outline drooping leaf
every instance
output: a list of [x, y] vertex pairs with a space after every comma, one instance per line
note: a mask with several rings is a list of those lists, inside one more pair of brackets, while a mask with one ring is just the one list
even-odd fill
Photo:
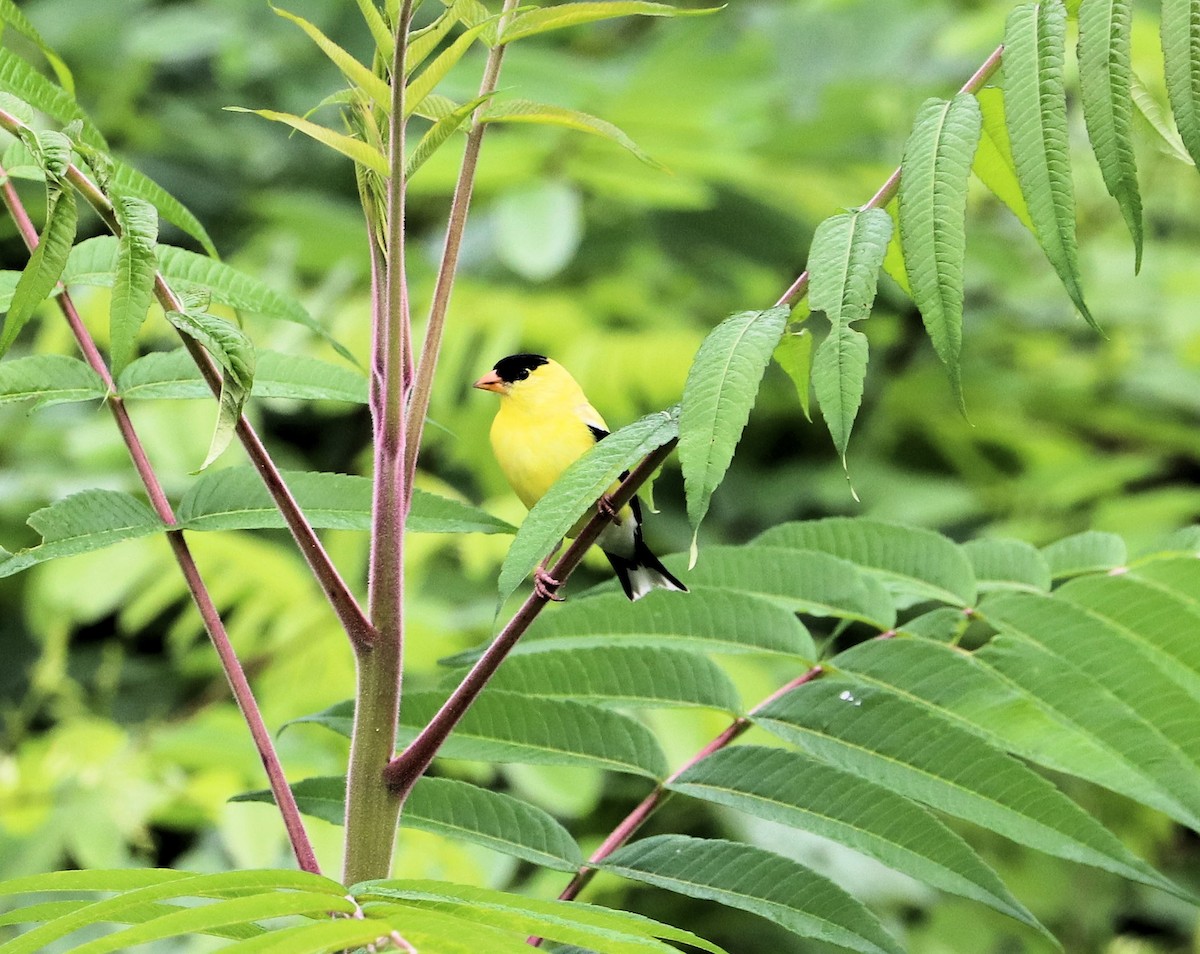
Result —
[[656, 647], [611, 646], [573, 647], [566, 649], [510, 657], [490, 681], [488, 691], [499, 689], [542, 698], [564, 698], [631, 708], [654, 708], [666, 706], [700, 706], [737, 713], [741, 708], [737, 690], [725, 672], [705, 657], [685, 650]]
[[1073, 187], [1070, 172], [1063, 73], [1066, 13], [1060, 0], [1049, 0], [1039, 3], [1022, 3], [1010, 13], [1006, 26], [1003, 65], [1006, 120], [1017, 173], [1037, 238], [1076, 307], [1093, 327], [1097, 326], [1084, 300], [1077, 254]]
[[[544, 867], [567, 872], [575, 872], [583, 860], [576, 842], [559, 823], [543, 810], [504, 793], [496, 792], [454, 779], [425, 776], [417, 781], [405, 804], [401, 822], [402, 827], [425, 831], [483, 846]], [[337, 825], [344, 824], [346, 780], [344, 776], [305, 779], [291, 786], [301, 812]], [[268, 789], [235, 796], [233, 801], [274, 802], [274, 797]]]
[[531, 9], [517, 15], [505, 27], [498, 41], [502, 44], [549, 31], [609, 19], [634, 15], [668, 17], [704, 15], [722, 8], [702, 9], [685, 9], [661, 3], [647, 2], [640, 0], [604, 0], [604, 2], [576, 2], [559, 4], [551, 7]]
[[574, 109], [520, 99], [490, 102], [480, 119], [481, 123], [527, 123], [560, 126], [598, 136], [620, 145], [644, 163], [655, 168], [662, 167], [648, 155], [621, 129], [610, 122]]
[[136, 354], [136, 338], [153, 299], [157, 263], [155, 248], [158, 232], [158, 217], [155, 208], [143, 200], [127, 196], [117, 196], [114, 201], [114, 210], [121, 228], [117, 254], [115, 277], [110, 307], [110, 344], [113, 375], [119, 375]]
[[27, 523], [43, 537], [40, 545], [17, 552], [0, 554], [0, 577], [8, 576], [45, 561], [95, 550], [126, 540], [144, 536], [164, 530], [165, 526], [148, 506], [123, 492], [94, 489], [74, 494], [31, 514]]
[[822, 551], [849, 561], [877, 575], [901, 608], [927, 599], [968, 607], [976, 601], [976, 583], [970, 564], [962, 550], [947, 538], [933, 531], [870, 520], [834, 517], [820, 520], [784, 523], [767, 530], [755, 539], [758, 544]]
[[970, 561], [981, 593], [999, 589], [1016, 589], [1037, 592], [1049, 592], [1052, 582], [1049, 564], [1044, 556], [1030, 544], [1018, 540], [981, 538], [969, 541], [962, 547]]
[[1195, 167], [1195, 163], [1175, 128], [1167, 118], [1159, 104], [1136, 75], [1132, 73], [1131, 94], [1135, 107], [1157, 138], [1157, 144], [1161, 152], [1185, 164]]
[[833, 216], [817, 226], [810, 251], [808, 266], [811, 276], [809, 303], [812, 308], [824, 312], [830, 322], [830, 332], [817, 350], [813, 362], [812, 377], [815, 394], [835, 445], [844, 463], [850, 432], [862, 399], [868, 352], [866, 336], [851, 327], [851, 323], [868, 317], [875, 297], [878, 272], [882, 264], [892, 230], [891, 219], [884, 210], [866, 209]]
[[712, 494], [723, 479], [756, 399], [761, 380], [788, 319], [788, 309], [780, 307], [762, 311], [743, 312], [727, 318], [708, 334], [694, 359], [685, 382], [679, 420], [679, 457], [685, 482], [688, 516], [694, 532], [689, 567], [696, 563], [698, 528], [708, 509]]
[[47, 218], [44, 228], [16, 287], [0, 335], [0, 356], [7, 352], [40, 303], [52, 294], [63, 271], [75, 237], [77, 221], [77, 208], [74, 192], [56, 183], [47, 182]]
[[49, 46], [41, 35], [20, 10], [12, 0], [0, 0], [0, 22], [10, 26], [37, 46], [53, 70], [60, 84], [68, 95], [73, 97], [75, 93], [73, 77], [69, 68], [59, 55]]
[[387, 175], [388, 169], [387, 160], [379, 150], [358, 138], [333, 130], [292, 114], [266, 109], [255, 109], [233, 106], [226, 106], [227, 111], [255, 114], [270, 121], [283, 123], [323, 144], [368, 169], [381, 175]]
[[613, 954], [668, 954], [675, 950], [657, 939], [675, 941], [716, 954], [723, 954], [719, 947], [692, 933], [658, 923], [639, 915], [578, 902], [548, 901], [482, 888], [425, 880], [367, 882], [354, 886], [355, 895], [364, 898], [388, 898], [459, 914], [480, 917], [490, 924], [527, 935], [533, 934], [566, 943], [590, 945]]
[[169, 311], [164, 314], [168, 321], [197, 342], [216, 360], [221, 370], [221, 388], [218, 400], [218, 416], [208, 452], [200, 470], [205, 469], [229, 446], [252, 387], [255, 367], [255, 352], [252, 343], [242, 330], [230, 321], [205, 312], [191, 311], [183, 312]]
[[963, 310], [963, 274], [966, 244], [965, 218], [968, 181], [981, 130], [982, 118], [978, 101], [970, 94], [960, 93], [948, 102], [930, 98], [921, 107], [905, 147], [899, 194], [899, 223], [909, 284], [934, 348], [945, 365], [957, 400], [963, 406], [959, 358], [961, 349]]
[[1132, 134], [1131, 62], [1132, 6], [1130, 0], [1083, 0], [1079, 8], [1078, 56], [1083, 110], [1089, 137], [1108, 192], [1117, 201], [1133, 240], [1135, 251], [1135, 273], [1140, 270], [1143, 237], [1141, 200], [1138, 185]]
[[1050, 567], [1052, 578], [1059, 579], [1099, 571], [1107, 571], [1124, 565], [1127, 559], [1127, 551], [1123, 539], [1115, 534], [1099, 531], [1086, 531], [1059, 540], [1043, 548], [1041, 552]]
[[272, 11], [299, 27], [335, 65], [352, 85], [362, 91], [380, 108], [390, 112], [390, 85], [357, 60], [344, 49], [332, 41], [318, 28], [307, 20], [271, 4]]
[[19, 56], [7, 48], [0, 47], [0, 90], [9, 93], [32, 106], [65, 127], [74, 121], [80, 123], [84, 141], [99, 148], [107, 148], [102, 134], [78, 104], [71, 93], [51, 81], [35, 70]]
[[100, 376], [82, 360], [62, 355], [44, 354], [28, 356], [0, 362], [0, 403], [35, 399], [37, 408], [58, 403], [87, 400], [106, 397], [107, 390]]
[[631, 468], [646, 455], [674, 438], [678, 432], [677, 415], [672, 411], [651, 414], [609, 435], [570, 466], [532, 509], [518, 531], [501, 568], [498, 581], [500, 601], [507, 599], [521, 582], [571, 529], [582, 515], [594, 507], [601, 495], [605, 494], [622, 473]]
[[[253, 397], [335, 401], [366, 405], [368, 398], [367, 380], [363, 374], [355, 370], [306, 356], [269, 351], [258, 351], [252, 393]], [[124, 398], [149, 399], [193, 399], [211, 397], [211, 391], [185, 348], [167, 352], [153, 352], [133, 361], [118, 378], [118, 391]]]
[[684, 771], [668, 788], [836, 841], [937, 888], [982, 902], [1022, 922], [1040, 928], [1032, 914], [1013, 897], [1000, 879], [965, 842], [918, 804], [887, 789], [805, 755], [781, 749], [739, 744], [713, 753]]
[[1164, 56], [1164, 70], [1168, 95], [1179, 136], [1195, 164], [1200, 164], [1200, 58], [1195, 54], [1200, 45], [1200, 4], [1195, 0], [1163, 0], [1161, 10], [1161, 37]]
[[[205, 474], [192, 484], [181, 500], [176, 514], [180, 525], [192, 530], [213, 530], [285, 528], [286, 524], [254, 468], [247, 465], [227, 468]], [[370, 530], [372, 487], [370, 478], [343, 474], [294, 471], [283, 471], [282, 476], [310, 524], [316, 528]], [[469, 532], [510, 533], [515, 529], [511, 525], [469, 505], [416, 489], [407, 526], [412, 532], [465, 533]]]
[[999, 87], [989, 86], [978, 91], [975, 95], [981, 110], [982, 134], [976, 151], [972, 170], [980, 180], [1017, 218], [1036, 237], [1036, 229], [1032, 220], [1019, 182], [1006, 123], [1004, 93]]
[[[484, 761], [589, 766], [661, 778], [667, 771], [664, 757], [651, 731], [638, 721], [608, 709], [562, 699], [532, 699], [513, 693], [494, 691], [479, 696], [439, 752], [442, 757]], [[407, 691], [400, 720], [399, 745], [408, 744], [436, 713], [444, 700], [443, 693], [426, 691]], [[348, 700], [317, 714], [294, 720], [291, 724], [315, 723], [349, 738], [353, 725], [353, 702]]]
[[754, 721], [811, 754], [953, 816], [960, 817], [1044, 852], [1115, 872], [1127, 878], [1175, 891], [1168, 881], [1133, 855], [1110, 833], [1044, 779], [971, 732], [932, 712], [887, 691], [846, 678], [825, 677], [800, 687], [758, 711]]
[[887, 934], [872, 913], [834, 883], [792, 860], [750, 845], [715, 839], [703, 839], [680, 835], [659, 835], [637, 841], [618, 849], [601, 864], [603, 870], [700, 899], [714, 901], [757, 914], [801, 936], [816, 938], [867, 954], [903, 954], [903, 949]]
[[811, 422], [810, 403], [811, 382], [813, 358], [813, 336], [807, 328], [794, 332], [784, 333], [773, 355], [775, 361], [794, 383], [805, 418]]

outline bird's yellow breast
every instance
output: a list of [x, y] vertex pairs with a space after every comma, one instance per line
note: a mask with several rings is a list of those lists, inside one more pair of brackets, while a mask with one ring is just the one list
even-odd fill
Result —
[[510, 399], [504, 399], [490, 430], [491, 443], [498, 463], [507, 480], [526, 507], [532, 507], [568, 467], [595, 444], [595, 438], [584, 421], [572, 413], [542, 413], [538, 407], [529, 407]]

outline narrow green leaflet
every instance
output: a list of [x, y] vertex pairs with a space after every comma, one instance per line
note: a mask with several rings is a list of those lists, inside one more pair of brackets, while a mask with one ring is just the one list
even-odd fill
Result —
[[[584, 862], [579, 848], [566, 829], [545, 811], [512, 796], [453, 779], [425, 776], [418, 780], [406, 802], [401, 822], [402, 827], [424, 831], [479, 845], [554, 870], [573, 872]], [[301, 812], [337, 825], [344, 824], [346, 780], [344, 776], [305, 779], [291, 786]], [[232, 801], [275, 802], [272, 794], [268, 789], [235, 796]]]
[[313, 24], [307, 20], [278, 7], [270, 5], [274, 13], [298, 26], [337, 67], [353, 86], [362, 91], [379, 107], [385, 111], [390, 111], [390, 85], [357, 60], [344, 49], [332, 41]]
[[1070, 173], [1063, 71], [1066, 13], [1060, 0], [1021, 4], [1010, 13], [1006, 27], [1003, 62], [1006, 120], [1018, 177], [1039, 242], [1077, 308], [1093, 328], [1097, 326], [1083, 298], [1077, 253], [1073, 188]]
[[1050, 568], [1052, 577], [1058, 579], [1099, 571], [1108, 571], [1124, 565], [1127, 559], [1127, 550], [1123, 539], [1116, 534], [1098, 531], [1086, 531], [1062, 539], [1046, 546], [1041, 551]]
[[47, 182], [47, 218], [44, 228], [16, 287], [0, 335], [0, 356], [7, 352], [40, 303], [52, 294], [65, 266], [76, 233], [77, 207], [74, 192], [53, 182]]
[[370, 170], [385, 176], [388, 170], [387, 160], [380, 151], [360, 139], [333, 130], [292, 114], [266, 109], [256, 109], [234, 106], [226, 106], [227, 111], [254, 114], [270, 121], [282, 123], [308, 136]]
[[72, 97], [75, 93], [73, 76], [66, 64], [48, 44], [36, 29], [17, 7], [13, 0], [0, 0], [0, 21], [8, 25], [35, 44], [50, 65], [64, 90]]
[[936, 352], [946, 366], [956, 398], [963, 407], [960, 365], [964, 294], [963, 283], [966, 243], [965, 217], [968, 180], [981, 132], [982, 118], [978, 101], [970, 94], [960, 93], [948, 102], [931, 98], [921, 106], [905, 148], [899, 190], [899, 217], [901, 240], [910, 288]]
[[632, 603], [621, 593], [614, 592], [566, 602], [553, 613], [541, 614], [514, 650], [514, 659], [520, 654], [567, 648], [580, 649], [596, 646], [663, 646], [717, 653], [736, 654], [766, 652], [797, 656], [806, 661], [815, 661], [817, 653], [809, 633], [792, 611], [755, 597], [720, 589], [694, 586], [686, 599], [675, 598], [660, 590]]
[[[495, 691], [480, 695], [439, 752], [442, 757], [482, 761], [591, 766], [653, 777], [665, 777], [667, 769], [664, 757], [652, 733], [641, 722], [608, 709], [562, 699], [531, 699], [514, 693]], [[441, 692], [411, 691], [406, 694], [400, 722], [399, 745], [408, 744], [436, 713], [446, 697]], [[315, 723], [347, 737], [352, 733], [353, 701], [347, 700], [315, 715], [295, 719], [291, 724]]]
[[[326, 339], [342, 356], [353, 362], [354, 358], [344, 347], [331, 339], [328, 334], [298, 301], [268, 286], [259, 280], [220, 261], [174, 246], [158, 245], [157, 250], [160, 270], [168, 283], [179, 293], [209, 296], [215, 302], [266, 317], [301, 324]], [[115, 238], [104, 236], [83, 240], [71, 250], [61, 279], [64, 284], [112, 286], [116, 268], [118, 243]]]
[[982, 902], [1022, 922], [1043, 930], [1030, 912], [1015, 899], [992, 869], [958, 836], [917, 803], [852, 774], [799, 753], [776, 748], [740, 745], [718, 751], [685, 770], [669, 789], [828, 838], [867, 855], [926, 884]]
[[[91, 902], [82, 900], [54, 901], [25, 906], [0, 915], [0, 925], [44, 922], [71, 913]], [[125, 909], [118, 920], [114, 918], [112, 923], [139, 924], [178, 911], [180, 906], [165, 903], [147, 902], [135, 907]], [[252, 924], [242, 924], [235, 926], [220, 928], [216, 927], [205, 930], [206, 934], [232, 939], [240, 939], [254, 937], [264, 933], [264, 929]]]
[[840, 677], [824, 677], [799, 688], [758, 711], [755, 722], [811, 754], [946, 813], [974, 823], [1046, 853], [1098, 867], [1144, 883], [1177, 891], [1168, 881], [1127, 850], [1113, 835], [1063, 795], [1048, 781], [966, 729], [891, 692]]
[[[193, 483], [180, 501], [176, 516], [181, 526], [193, 530], [214, 530], [282, 528], [287, 526], [253, 466], [243, 465], [206, 473]], [[312, 526], [319, 528], [365, 530], [370, 528], [372, 489], [370, 478], [351, 475], [284, 470], [282, 476]], [[407, 527], [414, 532], [461, 533], [512, 533], [515, 529], [505, 522], [467, 504], [415, 489]]]
[[216, 247], [200, 220], [177, 199], [142, 172], [119, 160], [114, 159], [109, 184], [113, 196], [127, 196], [141, 199], [153, 205], [163, 219], [197, 240], [208, 254], [214, 258], [218, 257]]
[[865, 209], [836, 215], [823, 221], [815, 232], [809, 254], [808, 266], [811, 276], [809, 303], [812, 309], [824, 312], [830, 323], [830, 331], [816, 351], [812, 369], [813, 388], [833, 441], [844, 464], [850, 433], [862, 399], [868, 356], [868, 343], [865, 335], [851, 327], [852, 323], [868, 317], [876, 294], [878, 273], [884, 258], [892, 230], [891, 217], [882, 209]]
[[60, 403], [86, 400], [106, 397], [107, 390], [100, 376], [83, 361], [69, 356], [47, 354], [29, 356], [0, 362], [0, 403], [34, 399], [39, 407]]
[[544, 557], [551, 552], [573, 527], [581, 516], [595, 506], [597, 500], [618, 480], [619, 476], [651, 452], [674, 438], [678, 433], [677, 415], [672, 411], [651, 414], [609, 435], [570, 466], [532, 509], [520, 528], [506, 556], [499, 575], [498, 585], [500, 601], [506, 600]]
[[423, 70], [420, 75], [408, 83], [405, 89], [403, 113], [406, 118], [410, 117], [423, 101], [445, 77], [466, 53], [483, 32], [495, 23], [495, 18], [488, 18], [464, 31]]
[[68, 870], [42, 873], [0, 880], [0, 896], [28, 893], [79, 892], [86, 891], [123, 892], [190, 878], [192, 873], [168, 869], [129, 868], [121, 869]]
[[110, 343], [113, 375], [119, 375], [136, 354], [136, 338], [153, 299], [157, 261], [155, 252], [158, 230], [158, 217], [154, 206], [138, 198], [118, 195], [114, 201], [114, 210], [121, 227], [117, 256], [116, 269], [110, 308]]
[[42, 544], [14, 553], [0, 550], [0, 577], [9, 576], [45, 561], [95, 550], [123, 541], [159, 532], [167, 528], [149, 507], [127, 494], [116, 491], [93, 489], [72, 495], [30, 515], [27, 524], [42, 536]]
[[1140, 270], [1143, 240], [1142, 207], [1138, 184], [1132, 133], [1131, 62], [1132, 0], [1083, 0], [1079, 9], [1078, 59], [1083, 110], [1089, 137], [1107, 189], [1117, 202], [1131, 234], [1135, 250], [1135, 273]]
[[633, 0], [605, 0], [605, 2], [580, 2], [559, 4], [551, 7], [533, 9], [520, 13], [507, 24], [499, 39], [502, 44], [549, 31], [609, 19], [636, 15], [668, 17], [703, 15], [722, 8], [702, 9], [683, 9], [666, 4]]
[[636, 841], [617, 850], [600, 865], [603, 870], [692, 897], [709, 900], [757, 914], [801, 936], [817, 938], [865, 954], [903, 954], [903, 948], [887, 934], [872, 913], [833, 882], [790, 859], [753, 846], [716, 839], [703, 839], [680, 835], [660, 835]]
[[1052, 582], [1049, 564], [1044, 556], [1034, 547], [1023, 541], [1004, 539], [984, 539], [968, 541], [962, 548], [970, 561], [981, 593], [1002, 589], [1014, 589], [1035, 592], [1049, 592]]
[[1168, 96], [1178, 132], [1194, 164], [1200, 165], [1200, 59], [1195, 52], [1200, 46], [1200, 0], [1163, 0], [1161, 11], [1161, 37], [1164, 56], [1164, 69]]
[[[688, 578], [688, 584], [724, 588], [771, 601], [794, 612], [861, 621], [882, 630], [890, 629], [896, 622], [896, 608], [891, 596], [877, 577], [851, 563], [819, 551], [755, 545], [709, 547], [705, 560]], [[664, 562], [672, 572], [682, 572], [684, 564], [681, 554], [666, 557]]]
[[727, 318], [708, 334], [694, 358], [684, 386], [679, 421], [679, 456], [685, 483], [688, 515], [693, 531], [693, 537], [689, 567], [694, 566], [697, 558], [697, 534], [713, 493], [724, 477], [755, 402], [762, 377], [783, 332], [789, 309], [780, 307], [764, 311], [743, 312]]
[[65, 127], [73, 122], [81, 123], [83, 141], [100, 148], [107, 148], [104, 138], [95, 125], [81, 108], [71, 94], [39, 73], [19, 56], [7, 48], [0, 47], [0, 90], [9, 93], [39, 110]]
[[620, 145], [641, 161], [655, 168], [663, 167], [647, 154], [622, 130], [610, 122], [580, 111], [558, 106], [518, 99], [494, 102], [487, 107], [479, 121], [483, 123], [527, 123], [560, 126], [598, 136]]
[[754, 543], [806, 550], [818, 550], [849, 561], [877, 575], [901, 608], [929, 600], [964, 606], [974, 605], [976, 597], [976, 583], [969, 561], [960, 548], [946, 537], [933, 531], [865, 519], [834, 517], [820, 520], [780, 524], [762, 533]]
[[475, 109], [488, 100], [492, 94], [488, 94], [471, 100], [464, 104], [455, 108], [437, 120], [422, 137], [408, 157], [406, 164], [406, 177], [410, 178], [448, 139], [468, 121]]
[[680, 649], [622, 646], [579, 647], [519, 656], [509, 659], [489, 682], [489, 690], [500, 689], [543, 698], [563, 698], [606, 703], [633, 708], [652, 708], [668, 706], [701, 706], [736, 713], [742, 709], [736, 688], [722, 669], [703, 656]]
[[1017, 218], [1036, 237], [1036, 231], [1018, 179], [1006, 122], [1003, 91], [999, 87], [989, 86], [978, 91], [975, 95], [981, 109], [982, 133], [973, 163], [973, 171], [980, 180]]
[[798, 331], [784, 333], [773, 355], [774, 360], [792, 381], [806, 419], [811, 422], [811, 406], [810, 397], [813, 355], [813, 336], [807, 328]]
[[[463, 5], [457, 1], [427, 26], [410, 34], [405, 63], [406, 75], [411, 75], [430, 54], [441, 45], [442, 41], [460, 20], [458, 12]], [[386, 46], [388, 53], [387, 61], [390, 62], [394, 53], [394, 42], [388, 30], [389, 40]], [[361, 6], [371, 0], [359, 0]], [[383, 44], [378, 44], [381, 50], [385, 49]]]
[[[271, 351], [258, 351], [252, 391], [253, 397], [335, 401], [366, 405], [368, 398], [367, 379], [361, 372], [314, 358]], [[133, 361], [120, 376], [117, 382], [118, 391], [125, 399], [191, 399], [211, 397], [211, 391], [185, 348], [167, 352], [153, 352]]]
[[255, 366], [255, 355], [253, 344], [243, 331], [230, 321], [208, 313], [167, 311], [165, 315], [168, 321], [181, 331], [197, 341], [217, 362], [222, 371], [221, 389], [218, 401], [218, 416], [208, 452], [200, 470], [206, 469], [228, 446], [232, 439], [243, 408], [252, 388]]
[[1159, 104], [1136, 75], [1132, 74], [1131, 93], [1135, 107], [1156, 137], [1156, 144], [1161, 152], [1185, 164], [1195, 167], [1195, 163], [1172, 123], [1168, 120]]
[[383, 898], [399, 900], [433, 909], [482, 918], [487, 923], [526, 935], [533, 934], [566, 943], [593, 946], [609, 954], [639, 954], [643, 952], [671, 953], [675, 950], [656, 939], [675, 941], [716, 954], [722, 954], [721, 948], [696, 935], [635, 914], [584, 903], [536, 899], [489, 889], [427, 880], [368, 881], [354, 886], [352, 890], [359, 899]]

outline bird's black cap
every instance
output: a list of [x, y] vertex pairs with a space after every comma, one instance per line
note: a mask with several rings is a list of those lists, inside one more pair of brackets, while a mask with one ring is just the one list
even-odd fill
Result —
[[512, 383], [526, 379], [535, 368], [549, 363], [547, 357], [537, 354], [523, 353], [508, 356], [497, 362], [493, 369], [505, 383]]

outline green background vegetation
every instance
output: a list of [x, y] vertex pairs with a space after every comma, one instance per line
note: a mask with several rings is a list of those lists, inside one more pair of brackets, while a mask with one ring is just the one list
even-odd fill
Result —
[[[949, 96], [999, 42], [1009, 4], [984, 0], [738, 0], [714, 18], [605, 23], [519, 45], [506, 60], [502, 85], [532, 99], [579, 108], [617, 123], [670, 173], [649, 167], [603, 140], [549, 128], [495, 128], [488, 134], [419, 480], [516, 522], [524, 512], [495, 469], [485, 435], [495, 403], [468, 385], [500, 356], [522, 349], [548, 353], [570, 368], [613, 427], [676, 401], [699, 341], [727, 313], [771, 305], [801, 269], [815, 223], [870, 196], [898, 161], [916, 109], [928, 95]], [[1137, 279], [1128, 234], [1099, 177], [1076, 109], [1071, 116], [1084, 288], [1105, 338], [1086, 328], [1030, 235], [976, 182], [970, 200], [962, 376], [969, 419], [961, 416], [914, 307], [887, 277], [866, 331], [873, 349], [865, 400], [849, 450], [849, 484], [822, 422], [806, 423], [791, 382], [773, 367], [727, 481], [715, 497], [701, 542], [739, 542], [782, 520], [854, 513], [941, 529], [956, 538], [999, 533], [1041, 544], [1085, 528], [1118, 531], [1135, 550], [1200, 516], [1196, 416], [1200, 403], [1200, 199], [1195, 170], [1164, 154], [1143, 124], [1139, 155], [1148, 247]], [[0, 878], [58, 867], [169, 864], [200, 870], [288, 864], [285, 838], [271, 806], [226, 801], [262, 783], [261, 768], [161, 538], [41, 566], [0, 584]], [[339, 75], [296, 28], [246, 0], [32, 0], [21, 7], [74, 70], [81, 100], [120, 155], [177, 194], [202, 220], [229, 262], [294, 295], [364, 362], [368, 348], [367, 246], [349, 163], [300, 136], [221, 106], [267, 107], [300, 114], [342, 85]], [[195, 534], [191, 540], [272, 728], [349, 696], [353, 661], [325, 603], [284, 533]], [[1142, 888], [968, 830], [968, 837], [1072, 953], [1193, 951], [1194, 910]], [[656, 817], [651, 830], [711, 834], [729, 828], [832, 874], [877, 908], [917, 952], [1047, 951], [1046, 941], [980, 907], [945, 899], [842, 848], [681, 802]], [[139, 491], [114, 427], [94, 403], [52, 407], [0, 406], [0, 542], [11, 551], [36, 541], [24, 518], [47, 502], [88, 486]], [[436, 660], [484, 640], [492, 627], [494, 582], [507, 537], [415, 537], [412, 542], [408, 657], [415, 685], [437, 683]], [[576, 770], [446, 763], [447, 770], [512, 789], [562, 816], [588, 849], [644, 792], [646, 782]], [[369, 427], [366, 408], [262, 399], [251, 410], [283, 466], [364, 473]], [[727, 909], [635, 889], [603, 875], [590, 895], [690, 927], [740, 954], [824, 949]], [[557, 895], [562, 877], [415, 831], [401, 838], [399, 872]], [[139, 402], [132, 413], [169, 492], [178, 493], [203, 459], [211, 428], [211, 401]], [[1148, 810], [1073, 781], [1069, 791], [1141, 854], [1184, 883], [1198, 856], [1194, 838]], [[415, 315], [424, 314], [458, 153], [446, 148], [414, 179], [410, 202]], [[345, 771], [345, 742], [310, 727], [284, 732], [279, 753], [294, 778]], [[353, 3], [296, 0], [288, 7], [363, 57], [369, 41]], [[658, 481], [651, 539], [663, 552], [688, 545], [677, 469]], [[654, 713], [670, 758], [689, 756], [725, 722]], [[1135, 18], [1134, 68], [1163, 102], [1154, 4]], [[340, 360], [300, 328], [249, 320], [258, 346]], [[51, 309], [17, 349], [73, 353], [65, 324]], [[349, 579], [363, 579], [366, 535], [328, 531], [330, 550]], [[760, 698], [782, 679], [752, 660], [734, 670], [746, 699]], [[103, 344], [107, 290], [81, 289], [76, 299]], [[309, 822], [323, 866], [337, 870], [341, 829]], [[476, 50], [444, 90], [461, 101], [473, 95], [481, 58]], [[21, 268], [25, 253], [10, 224], [0, 223], [2, 267]], [[156, 318], [143, 331], [144, 348], [173, 346], [168, 326]], [[237, 446], [217, 466], [242, 462]]]

